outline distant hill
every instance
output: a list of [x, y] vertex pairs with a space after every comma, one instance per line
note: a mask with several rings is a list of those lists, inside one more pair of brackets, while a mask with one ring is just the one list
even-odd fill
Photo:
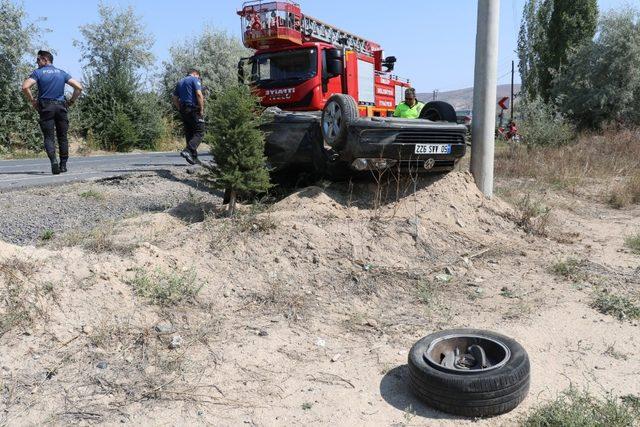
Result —
[[[453, 105], [456, 110], [472, 109], [473, 103], [473, 87], [445, 92], [440, 92], [438, 95], [438, 100], [445, 101]], [[497, 96], [496, 103], [501, 97], [510, 96], [510, 84], [506, 84], [497, 86]], [[430, 93], [418, 93], [417, 96], [421, 101], [426, 102], [432, 100], [434, 94]], [[519, 93], [521, 85], [514, 85], [514, 92]]]

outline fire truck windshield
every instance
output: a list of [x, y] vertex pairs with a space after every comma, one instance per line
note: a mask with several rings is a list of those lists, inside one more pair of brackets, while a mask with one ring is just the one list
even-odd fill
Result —
[[252, 83], [256, 84], [260, 87], [269, 87], [288, 86], [301, 83], [314, 77], [317, 75], [317, 49], [301, 49], [272, 53], [268, 53], [256, 55], [251, 59], [252, 65]]

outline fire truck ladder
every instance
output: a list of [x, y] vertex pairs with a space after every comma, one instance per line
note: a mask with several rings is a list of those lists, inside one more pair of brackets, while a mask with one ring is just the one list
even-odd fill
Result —
[[304, 14], [301, 25], [301, 30], [304, 36], [338, 46], [343, 46], [357, 52], [368, 55], [373, 55], [373, 50], [381, 49], [378, 45], [350, 33], [341, 30], [307, 15]]

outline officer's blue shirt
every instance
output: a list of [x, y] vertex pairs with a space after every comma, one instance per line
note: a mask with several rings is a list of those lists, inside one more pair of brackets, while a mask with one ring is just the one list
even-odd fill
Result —
[[182, 105], [194, 106], [198, 106], [196, 91], [202, 90], [202, 85], [199, 79], [193, 76], [189, 75], [184, 78], [178, 82], [174, 91], [174, 95], [178, 97]]
[[64, 91], [65, 85], [72, 77], [66, 72], [57, 68], [52, 65], [47, 65], [33, 71], [29, 77], [37, 82], [38, 88], [38, 100], [51, 100], [64, 101]]

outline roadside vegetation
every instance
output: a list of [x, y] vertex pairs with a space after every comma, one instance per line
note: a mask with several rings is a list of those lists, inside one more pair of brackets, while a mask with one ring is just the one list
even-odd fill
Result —
[[638, 425], [638, 418], [640, 414], [640, 407], [633, 405], [634, 400], [627, 396], [621, 400], [607, 394], [604, 398], [598, 398], [592, 395], [587, 391], [581, 391], [571, 388], [559, 396], [553, 401], [542, 405], [532, 411], [522, 422], [523, 427], [625, 427]]
[[[248, 53], [238, 38], [211, 27], [205, 27], [200, 33], [187, 40], [175, 43], [170, 49], [170, 59], [164, 62], [162, 73], [156, 73], [151, 68], [155, 61], [153, 50], [155, 38], [145, 27], [142, 20], [133, 7], [122, 8], [101, 3], [98, 7], [98, 21], [80, 26], [80, 38], [74, 41], [74, 46], [80, 50], [83, 67], [83, 76], [73, 76], [84, 83], [85, 89], [76, 106], [70, 109], [70, 135], [79, 139], [83, 152], [94, 150], [118, 151], [172, 149], [182, 140], [179, 118], [170, 101], [174, 85], [193, 66], [201, 69], [205, 91], [212, 103], [219, 91], [237, 81], [237, 61]], [[0, 0], [0, 16], [2, 65], [0, 63], [0, 156], [7, 158], [34, 157], [43, 150], [37, 114], [20, 93], [21, 83], [34, 68], [33, 59], [40, 46], [46, 46], [46, 23], [32, 20], [27, 14], [23, 5], [9, 0]], [[64, 69], [64, 60], [56, 60], [54, 64]]]
[[620, 320], [635, 320], [640, 319], [640, 306], [628, 297], [614, 294], [604, 291], [600, 291], [591, 305], [595, 309], [604, 314], [610, 315]]
[[133, 279], [128, 282], [139, 296], [146, 298], [152, 303], [161, 306], [174, 306], [183, 302], [193, 302], [202, 287], [198, 282], [195, 271], [172, 272], [160, 271], [149, 272], [144, 270], [137, 270]]
[[524, 9], [518, 44], [519, 68], [523, 81], [523, 96], [518, 106], [519, 114], [517, 118], [522, 144], [499, 145], [496, 151], [496, 169], [498, 177], [528, 180], [572, 192], [582, 191], [589, 184], [600, 185], [599, 192], [601, 200], [616, 208], [622, 208], [640, 202], [640, 113], [640, 12], [630, 7], [600, 15], [595, 0], [580, 2], [559, 2], [552, 0], [528, 0]]
[[628, 237], [625, 240], [625, 246], [630, 249], [635, 254], [639, 254], [640, 256], [640, 234], [636, 234], [636, 235]]

